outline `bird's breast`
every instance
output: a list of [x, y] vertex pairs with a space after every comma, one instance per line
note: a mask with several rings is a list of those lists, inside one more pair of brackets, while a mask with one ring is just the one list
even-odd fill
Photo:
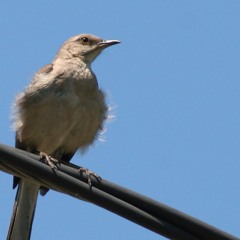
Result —
[[51, 90], [47, 89], [45, 94], [41, 92], [41, 96], [36, 97], [37, 101], [28, 102], [27, 98], [27, 94], [22, 96], [23, 99], [19, 101], [18, 121], [19, 121], [17, 132], [21, 140], [28, 144], [34, 145], [40, 151], [50, 154], [60, 148], [65, 152], [74, 152], [79, 148], [83, 150], [87, 148], [97, 137], [99, 133], [102, 129], [103, 123], [106, 118], [107, 112], [107, 108], [103, 92], [94, 86], [95, 83], [88, 84], [84, 82], [78, 82], [70, 81], [66, 84], [59, 84], [59, 86], [55, 85]]

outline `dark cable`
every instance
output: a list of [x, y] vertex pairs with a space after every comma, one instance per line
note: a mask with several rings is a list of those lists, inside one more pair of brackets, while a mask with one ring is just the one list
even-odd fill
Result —
[[58, 167], [58, 171], [54, 171], [48, 166], [39, 161], [40, 156], [4, 145], [0, 145], [0, 169], [4, 171], [22, 178], [26, 178], [46, 187], [95, 204], [119, 215], [148, 229], [164, 236], [170, 239], [189, 240], [198, 240], [202, 239], [217, 240], [235, 240], [239, 239], [214, 227], [207, 224], [156, 201], [103, 179], [100, 182], [92, 177], [92, 186], [90, 187], [87, 182], [89, 177], [84, 173], [79, 174], [79, 165], [61, 163]]

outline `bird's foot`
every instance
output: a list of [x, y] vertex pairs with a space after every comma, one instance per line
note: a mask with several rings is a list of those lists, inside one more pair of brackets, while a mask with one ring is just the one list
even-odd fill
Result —
[[91, 178], [91, 176], [95, 177], [99, 182], [101, 179], [102, 178], [95, 173], [86, 168], [80, 167], [78, 171], [81, 173], [82, 172], [86, 173], [86, 174], [88, 178], [88, 184], [91, 188], [92, 185]]
[[57, 164], [59, 164], [59, 161], [56, 159], [42, 152], [40, 152], [40, 158], [41, 156], [40, 161], [41, 161], [45, 163], [50, 166], [53, 170], [57, 170], [58, 168], [57, 169]]

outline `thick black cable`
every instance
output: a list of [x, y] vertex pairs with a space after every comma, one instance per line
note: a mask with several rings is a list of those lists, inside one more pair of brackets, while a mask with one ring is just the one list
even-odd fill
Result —
[[112, 183], [103, 179], [100, 183], [92, 178], [92, 188], [86, 183], [79, 181], [79, 179], [87, 182], [87, 177], [84, 173], [80, 175], [78, 171], [79, 167], [72, 164], [66, 165], [60, 163], [59, 171], [53, 172], [50, 167], [32, 159], [39, 160], [39, 156], [13, 148], [4, 145], [0, 145], [0, 168], [10, 173], [21, 177], [28, 178], [41, 184], [47, 187], [67, 194], [80, 199], [84, 199], [95, 204], [111, 211], [153, 231], [171, 239], [188, 239], [235, 240], [240, 239], [233, 236], [178, 211], [163, 204]]

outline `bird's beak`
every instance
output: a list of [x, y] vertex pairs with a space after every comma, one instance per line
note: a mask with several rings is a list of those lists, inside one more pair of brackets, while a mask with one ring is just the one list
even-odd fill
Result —
[[116, 40], [104, 40], [100, 42], [99, 41], [98, 46], [101, 48], [106, 48], [113, 45], [120, 43], [122, 43], [120, 41]]

